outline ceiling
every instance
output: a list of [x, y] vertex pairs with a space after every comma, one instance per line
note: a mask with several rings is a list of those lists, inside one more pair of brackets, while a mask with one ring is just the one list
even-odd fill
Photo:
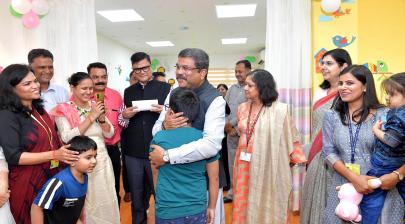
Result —
[[[182, 49], [189, 47], [193, 47], [202, 48], [208, 52], [218, 54], [228, 54], [259, 51], [265, 47], [266, 19], [266, 0], [113, 0], [96, 0], [96, 10], [134, 9], [145, 19], [144, 21], [113, 23], [96, 13], [96, 20], [97, 32], [133, 50], [147, 52], [152, 55], [175, 55]], [[215, 5], [234, 4], [248, 4], [251, 3], [257, 3], [256, 13], [254, 17], [234, 18], [224, 18], [218, 19], [215, 10]], [[240, 37], [248, 37], [247, 44], [237, 45], [221, 45], [221, 38], [237, 38]], [[148, 41], [164, 41], [166, 40], [170, 41], [176, 46], [172, 47], [166, 47], [152, 48], [144, 42]]]

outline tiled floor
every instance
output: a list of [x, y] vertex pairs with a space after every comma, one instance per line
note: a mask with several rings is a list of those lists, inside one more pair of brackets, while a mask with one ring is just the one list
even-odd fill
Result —
[[[124, 224], [131, 224], [131, 207], [130, 203], [127, 203], [123, 201], [121, 203], [121, 223]], [[225, 203], [226, 219], [226, 224], [231, 224], [231, 219], [232, 205], [231, 203], [227, 203], [226, 205]], [[151, 200], [151, 208], [149, 209], [148, 216], [148, 224], [154, 224], [154, 202], [152, 198]], [[290, 220], [290, 224], [299, 224], [299, 215], [295, 215], [291, 214], [289, 218]], [[123, 194], [125, 193], [121, 192], [123, 196]]]

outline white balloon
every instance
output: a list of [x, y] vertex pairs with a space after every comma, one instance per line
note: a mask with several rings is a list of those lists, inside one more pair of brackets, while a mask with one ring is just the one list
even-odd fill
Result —
[[41, 15], [46, 15], [49, 11], [49, 6], [47, 2], [48, 1], [42, 0], [33, 0], [32, 3], [32, 9], [36, 14]]
[[28, 0], [12, 0], [11, 3], [13, 9], [17, 12], [21, 14], [25, 14], [29, 12], [31, 10], [32, 6], [31, 2]]
[[327, 13], [332, 13], [337, 11], [338, 10], [339, 10], [341, 4], [341, 0], [322, 0], [321, 5], [322, 10]]

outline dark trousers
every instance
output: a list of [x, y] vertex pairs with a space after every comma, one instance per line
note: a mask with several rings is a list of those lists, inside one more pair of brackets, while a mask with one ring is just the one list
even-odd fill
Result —
[[120, 197], [119, 193], [120, 189], [120, 183], [121, 163], [121, 154], [118, 145], [106, 145], [107, 151], [109, 156], [112, 163], [114, 175], [115, 183], [115, 188], [118, 201], [118, 206], [120, 206]]
[[[367, 224], [377, 224], [382, 211], [383, 206], [388, 192], [387, 190], [383, 190], [380, 188], [376, 188], [372, 193], [364, 195], [362, 201], [360, 205], [362, 217], [362, 223]], [[372, 168], [368, 171], [367, 175], [371, 176], [380, 177], [383, 175], [390, 173], [395, 170], [399, 168], [403, 163], [395, 163], [395, 159], [391, 159], [394, 161], [385, 162], [386, 160], [381, 159], [378, 155], [374, 154], [371, 159]], [[405, 203], [405, 181], [400, 181], [396, 186], [399, 193]]]
[[127, 170], [127, 174], [128, 178], [132, 201], [131, 205], [132, 215], [132, 224], [147, 224], [147, 214], [146, 212], [149, 207], [149, 203], [150, 197], [153, 192], [153, 180], [150, 162], [148, 159], [138, 158], [130, 156], [125, 156], [125, 161]]
[[129, 181], [128, 180], [127, 171], [125, 163], [125, 156], [122, 156], [122, 178], [123, 188], [125, 192], [126, 193], [130, 193]]

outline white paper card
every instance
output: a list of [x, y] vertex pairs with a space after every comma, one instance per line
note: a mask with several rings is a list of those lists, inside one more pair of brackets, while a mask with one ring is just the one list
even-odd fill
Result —
[[251, 158], [251, 153], [243, 152], [241, 152], [240, 157], [241, 160], [244, 161], [250, 162]]
[[156, 99], [152, 99], [154, 100], [146, 100], [132, 101], [132, 106], [136, 106], [137, 108], [137, 110], [142, 111], [147, 111], [152, 109], [152, 104], [156, 104], [156, 105], [158, 104], [158, 100]]

